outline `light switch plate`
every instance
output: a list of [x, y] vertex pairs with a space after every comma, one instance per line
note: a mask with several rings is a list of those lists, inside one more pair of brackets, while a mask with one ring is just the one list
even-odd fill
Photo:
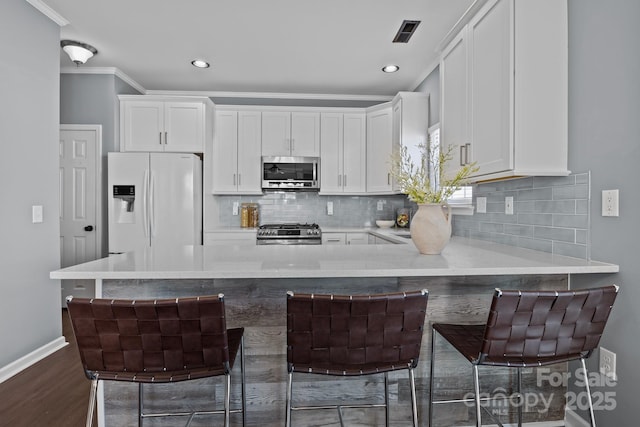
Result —
[[232, 214], [233, 216], [237, 216], [239, 212], [239, 202], [235, 201], [237, 202], [233, 202], [232, 210]]
[[486, 213], [487, 203], [487, 198], [485, 197], [477, 197], [476, 200], [476, 212], [479, 213]]
[[332, 201], [328, 201], [327, 204], [327, 215], [333, 215], [333, 203]]
[[42, 223], [43, 221], [43, 206], [41, 205], [35, 205], [33, 206], [32, 207], [32, 223]]

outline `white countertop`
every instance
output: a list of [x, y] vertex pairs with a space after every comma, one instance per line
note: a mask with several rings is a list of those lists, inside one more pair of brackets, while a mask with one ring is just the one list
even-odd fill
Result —
[[618, 265], [556, 255], [483, 241], [454, 237], [440, 255], [420, 255], [413, 244], [383, 245], [297, 245], [293, 246], [259, 245], [191, 246], [167, 248], [152, 248], [113, 256], [51, 272], [51, 279], [189, 279], [212, 278], [291, 278], [444, 276], [614, 273], [619, 271]]

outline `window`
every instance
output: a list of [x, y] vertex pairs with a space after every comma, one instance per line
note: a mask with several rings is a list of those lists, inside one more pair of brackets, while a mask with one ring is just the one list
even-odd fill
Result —
[[[456, 191], [448, 200], [448, 203], [452, 205], [472, 205], [472, 198], [473, 186], [465, 186]], [[436, 147], [439, 151], [440, 145], [440, 127], [439, 123], [432, 126], [428, 129], [429, 139], [433, 147]], [[430, 178], [434, 181], [436, 178], [433, 174]]]

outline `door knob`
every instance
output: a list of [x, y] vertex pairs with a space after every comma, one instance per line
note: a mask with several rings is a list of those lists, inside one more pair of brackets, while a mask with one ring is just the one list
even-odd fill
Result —
[[93, 226], [91, 225], [87, 225], [89, 226], [85, 226], [84, 229], [84, 230], [89, 232], [92, 231], [93, 231]]

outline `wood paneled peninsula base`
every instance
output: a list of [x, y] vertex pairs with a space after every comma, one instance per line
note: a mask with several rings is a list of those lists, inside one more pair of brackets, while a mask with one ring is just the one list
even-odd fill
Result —
[[[223, 293], [226, 301], [228, 327], [245, 327], [247, 399], [247, 420], [249, 426], [280, 426], [284, 424], [286, 373], [286, 291], [324, 293], [357, 294], [428, 289], [429, 297], [421, 357], [416, 373], [418, 408], [422, 426], [428, 421], [431, 322], [481, 323], [485, 321], [494, 288], [513, 289], [568, 289], [573, 274], [616, 273], [618, 265], [581, 260], [482, 242], [454, 238], [441, 255], [423, 256], [411, 245], [288, 247], [189, 247], [128, 253], [52, 272], [52, 279], [96, 279], [96, 296], [111, 298], [159, 298]], [[293, 396], [298, 403], [331, 404], [376, 399], [383, 401], [382, 377], [339, 378], [319, 376], [300, 376]], [[158, 385], [145, 388], [145, 407], [161, 410], [185, 405], [197, 409], [221, 401], [223, 386], [214, 379], [180, 384]], [[537, 371], [524, 371], [523, 392], [530, 398], [525, 409], [525, 422], [563, 420], [566, 388], [541, 380]], [[444, 344], [439, 343], [435, 382], [439, 396], [458, 398], [473, 390], [470, 365]], [[136, 424], [137, 386], [126, 383], [105, 383], [98, 412], [101, 426]], [[391, 424], [396, 426], [410, 425], [410, 394], [407, 375], [391, 373], [390, 378]], [[473, 408], [460, 404], [436, 407], [437, 426], [473, 425]], [[339, 426], [336, 411], [301, 411], [293, 414], [293, 426]], [[509, 372], [492, 369], [491, 374], [481, 377], [482, 392], [511, 393], [514, 379]], [[348, 425], [384, 425], [384, 411], [380, 409], [356, 410], [344, 409], [343, 414]], [[514, 422], [515, 407], [497, 403], [488, 409], [504, 423]], [[205, 416], [194, 419], [193, 426], [210, 424], [218, 421]], [[163, 421], [153, 419], [151, 426], [175, 425], [176, 419]], [[566, 373], [567, 365], [554, 366], [552, 372]], [[239, 387], [232, 390], [232, 401], [238, 403]], [[241, 419], [232, 417], [232, 425], [240, 425]], [[209, 381], [214, 388], [202, 386]]]

